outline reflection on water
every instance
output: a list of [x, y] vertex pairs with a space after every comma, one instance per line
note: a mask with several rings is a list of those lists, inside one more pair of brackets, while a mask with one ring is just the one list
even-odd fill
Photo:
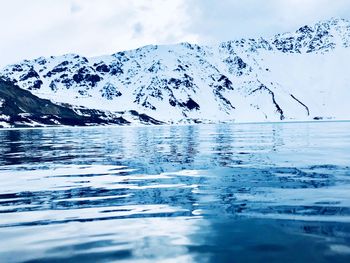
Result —
[[109, 262], [119, 260], [131, 261], [208, 262], [278, 262], [282, 260], [288, 262], [350, 262], [350, 122], [322, 123], [218, 125], [142, 127], [33, 129], [23, 130], [0, 130], [0, 262], [67, 262]]

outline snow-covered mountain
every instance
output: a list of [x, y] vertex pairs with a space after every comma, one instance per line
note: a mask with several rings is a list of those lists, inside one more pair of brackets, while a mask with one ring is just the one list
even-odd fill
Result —
[[130, 116], [130, 109], [167, 123], [238, 121], [236, 122], [255, 121], [302, 120], [317, 119], [350, 119], [350, 108], [348, 104], [350, 96], [350, 23], [342, 19], [332, 19], [309, 26], [304, 26], [291, 33], [279, 34], [271, 38], [245, 39], [224, 42], [214, 46], [203, 46], [186, 43], [159, 46], [153, 45], [105, 56], [89, 58], [73, 54], [29, 60], [5, 67], [0, 73], [4, 77], [17, 83], [19, 87], [28, 90], [38, 97], [48, 99], [57, 103], [66, 103], [93, 109], [106, 110], [119, 113], [121, 117]]
[[[41, 99], [27, 91], [20, 88], [10, 82], [0, 79], [0, 128], [7, 127], [17, 127], [50, 126], [60, 125], [77, 126], [114, 124], [121, 125], [131, 124], [126, 120], [118, 115], [103, 111], [84, 109], [74, 110], [70, 107], [62, 105], [57, 105], [45, 99]], [[145, 123], [150, 123], [154, 121], [146, 116], [140, 116], [144, 118], [138, 121]]]

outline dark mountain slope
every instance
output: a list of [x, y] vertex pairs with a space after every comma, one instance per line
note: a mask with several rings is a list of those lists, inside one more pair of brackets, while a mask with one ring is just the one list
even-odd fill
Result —
[[11, 82], [0, 78], [0, 127], [8, 126], [21, 127], [51, 125], [65, 125], [82, 126], [96, 124], [129, 124], [126, 120], [120, 117], [112, 118], [107, 118], [107, 115], [102, 111], [96, 111], [84, 110], [84, 116], [78, 114], [72, 109], [68, 107], [57, 105], [48, 100], [38, 98], [30, 92], [20, 88]]

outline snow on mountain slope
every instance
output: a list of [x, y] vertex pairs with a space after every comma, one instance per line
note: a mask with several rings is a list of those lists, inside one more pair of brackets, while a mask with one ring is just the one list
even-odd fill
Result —
[[340, 119], [350, 119], [350, 108], [346, 106], [350, 98], [348, 66], [350, 62], [350, 22], [340, 19], [333, 19], [310, 26], [304, 26], [292, 33], [279, 34], [270, 39], [245, 39], [225, 42], [215, 46], [201, 46], [187, 43], [160, 46], [152, 45], [107, 56], [88, 58], [72, 54], [56, 57], [40, 58], [5, 67], [0, 74], [11, 80], [16, 81], [21, 88], [29, 90], [36, 95], [53, 101], [97, 109], [122, 112], [132, 110], [146, 114], [156, 119], [170, 123], [188, 122], [253, 121], [306, 120], [315, 118]]
[[141, 124], [145, 125], [156, 124], [164, 124], [144, 114], [140, 114], [135, 111], [130, 111], [121, 113], [89, 109], [68, 105], [57, 105], [48, 100], [39, 98], [28, 91], [20, 88], [9, 81], [4, 80], [0, 77], [0, 128], [25, 127], [62, 126], [84, 126], [107, 125], [118, 125]]

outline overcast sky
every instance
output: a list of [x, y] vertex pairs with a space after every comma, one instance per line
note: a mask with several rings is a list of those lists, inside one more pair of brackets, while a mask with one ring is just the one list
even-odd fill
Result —
[[245, 37], [268, 36], [278, 33], [296, 29], [300, 26], [333, 17], [338, 17], [350, 19], [350, 0], [344, 0], [172, 0], [0, 0], [0, 25], [1, 29], [0, 48], [0, 67], [26, 59], [32, 59], [40, 56], [59, 55], [67, 53], [77, 53], [87, 56], [110, 54], [118, 51], [136, 48], [148, 44], [166, 44], [187, 41], [192, 43], [209, 44], [214, 42]]

